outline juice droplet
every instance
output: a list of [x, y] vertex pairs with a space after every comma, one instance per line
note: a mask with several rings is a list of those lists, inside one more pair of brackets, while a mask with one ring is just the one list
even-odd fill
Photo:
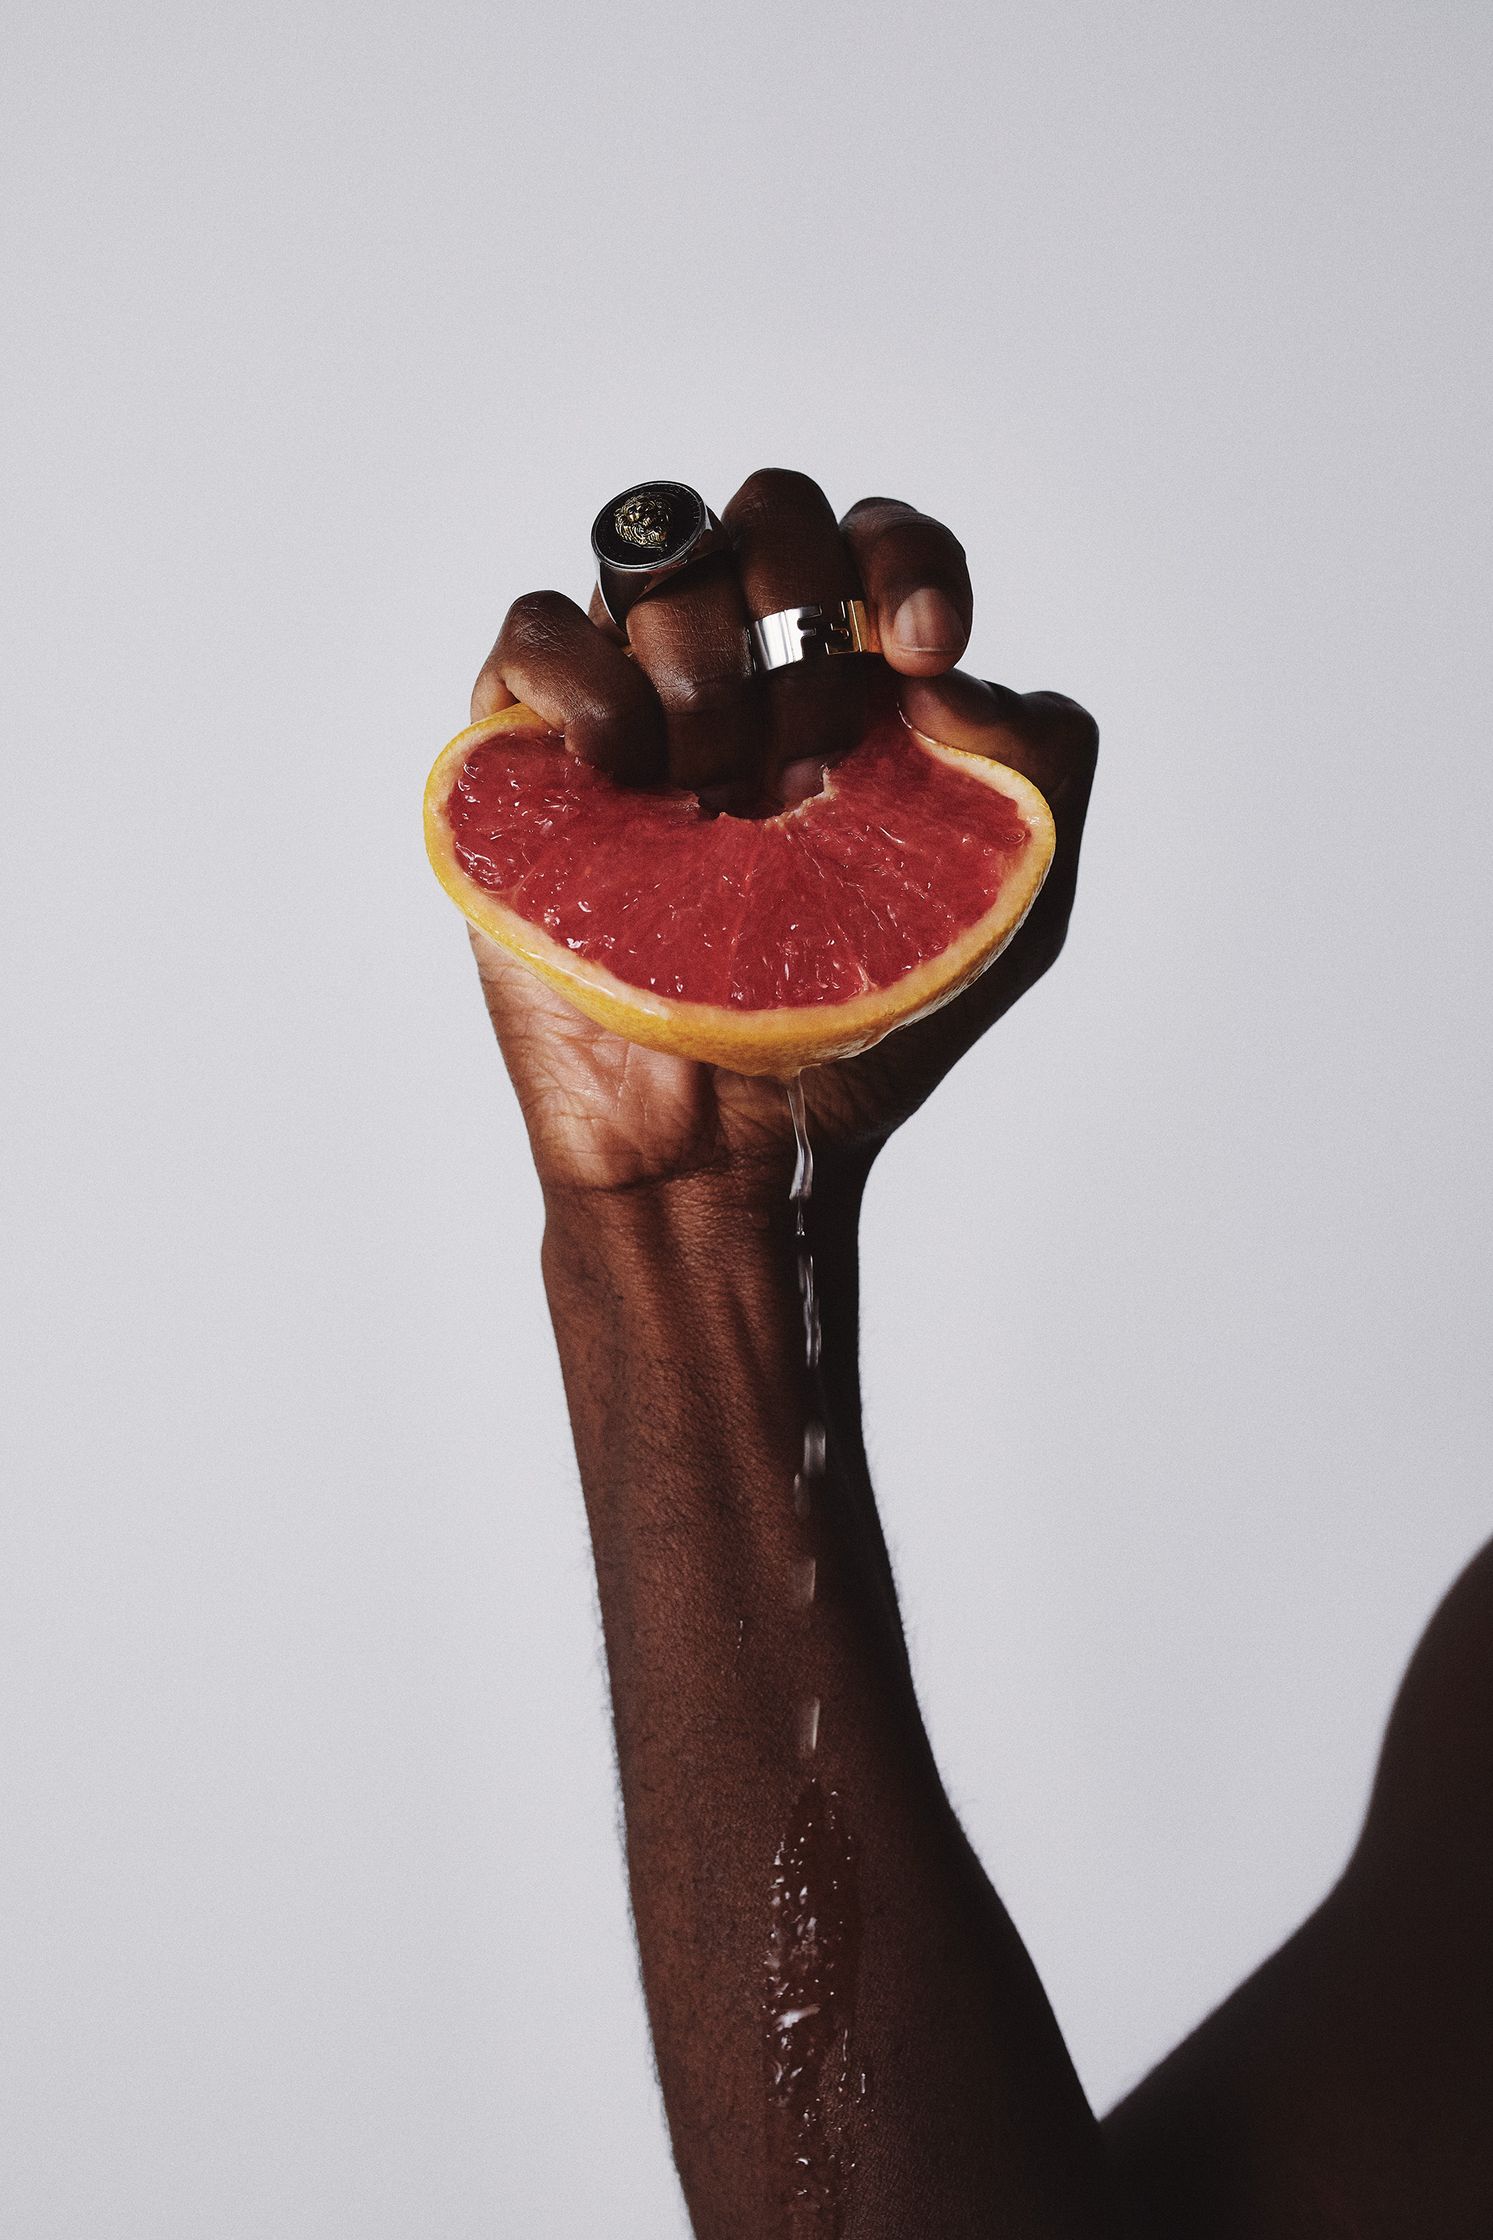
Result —
[[774, 1861], [763, 2019], [771, 2152], [787, 2240], [838, 2240], [844, 2229], [849, 2178], [855, 2166], [849, 2127], [863, 2097], [848, 2059], [861, 1935], [852, 1849], [839, 1797], [811, 1777], [799, 1797]]
[[802, 1304], [806, 1363], [811, 1372], [817, 1368], [823, 1348], [814, 1262], [807, 1235], [806, 1209], [812, 1194], [814, 1170], [801, 1075], [794, 1077], [785, 1087], [794, 1130], [796, 1151], [794, 1174], [790, 1188], [790, 1202], [794, 1207], [798, 1281]]
[[811, 1371], [818, 1367], [822, 1349], [822, 1336], [813, 1258], [806, 1246], [801, 1242], [798, 1259], [798, 1275], [804, 1324], [806, 1364]]
[[806, 1762], [813, 1759], [817, 1751], [821, 1720], [821, 1701], [817, 1696], [808, 1699], [800, 1706], [798, 1718], [798, 1733], [800, 1754]]
[[790, 1191], [790, 1199], [797, 1209], [796, 1229], [801, 1237], [805, 1232], [804, 1208], [812, 1194], [813, 1180], [813, 1155], [809, 1138], [802, 1075], [795, 1075], [785, 1086], [788, 1105], [795, 1133], [796, 1157], [795, 1169]]

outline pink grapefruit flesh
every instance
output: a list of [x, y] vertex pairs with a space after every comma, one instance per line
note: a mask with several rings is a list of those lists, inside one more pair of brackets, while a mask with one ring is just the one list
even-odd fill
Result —
[[514, 707], [458, 735], [438, 758], [426, 790], [426, 843], [438, 878], [474, 925], [517, 956], [591, 1018], [635, 1042], [742, 1072], [789, 1077], [806, 1066], [854, 1054], [955, 995], [1003, 950], [1031, 907], [1051, 860], [1055, 835], [1048, 806], [1028, 780], [999, 763], [937, 742], [886, 716], [827, 774], [823, 790], [768, 818], [713, 815], [685, 790], [623, 788], [576, 759], [528, 708]]

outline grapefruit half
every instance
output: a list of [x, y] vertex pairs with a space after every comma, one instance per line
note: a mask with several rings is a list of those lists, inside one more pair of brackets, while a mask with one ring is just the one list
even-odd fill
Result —
[[1047, 802], [1014, 770], [912, 731], [895, 713], [879, 718], [858, 746], [828, 770], [822, 791], [768, 817], [713, 815], [687, 790], [624, 788], [582, 762], [522, 704], [464, 730], [440, 754], [425, 789], [425, 840], [438, 879], [469, 919], [595, 1021], [634, 1042], [745, 1073], [789, 1078], [803, 1068], [855, 1054], [958, 994], [1003, 950], [1031, 907], [1051, 862], [1055, 834]]

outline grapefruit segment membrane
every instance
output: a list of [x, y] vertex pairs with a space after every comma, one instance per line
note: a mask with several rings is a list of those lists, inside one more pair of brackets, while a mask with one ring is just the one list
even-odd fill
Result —
[[744, 1073], [790, 1078], [804, 1067], [855, 1054], [959, 993], [1003, 950], [1031, 908], [1050, 864], [1056, 835], [1044, 797], [1017, 771], [911, 730], [896, 712], [880, 715], [857, 746], [827, 770], [822, 791], [766, 817], [713, 814], [682, 788], [626, 788], [579, 760], [533, 711], [518, 704], [460, 733], [437, 758], [425, 794], [426, 846], [438, 878], [468, 919], [598, 1023], [637, 1043]]

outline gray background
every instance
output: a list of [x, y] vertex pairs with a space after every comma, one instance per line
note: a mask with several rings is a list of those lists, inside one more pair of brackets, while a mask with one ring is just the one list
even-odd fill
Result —
[[899, 6], [54, 5], [12, 15], [4, 165], [6, 1228], [2, 2228], [30, 2240], [389, 2240], [681, 2233], [634, 1982], [587, 1554], [536, 1265], [540, 1208], [456, 919], [422, 862], [418, 792], [510, 597], [551, 581], [584, 594], [586, 525], [610, 490], [663, 471], [723, 498], [757, 464], [801, 463], [841, 502], [887, 489], [946, 516], [971, 550], [982, 670], [1079, 695], [1106, 733], [1085, 891], [1063, 966], [944, 1089], [878, 1175], [867, 1233], [869, 1429], [929, 1716], [953, 1792], [1029, 1940], [1094, 2095], [1122, 2090], [1313, 1905], [1350, 1844], [1397, 1674], [1430, 1608], [1485, 1531], [1488, 1441], [1488, 106], [1493, 17], [1483, 4]]

